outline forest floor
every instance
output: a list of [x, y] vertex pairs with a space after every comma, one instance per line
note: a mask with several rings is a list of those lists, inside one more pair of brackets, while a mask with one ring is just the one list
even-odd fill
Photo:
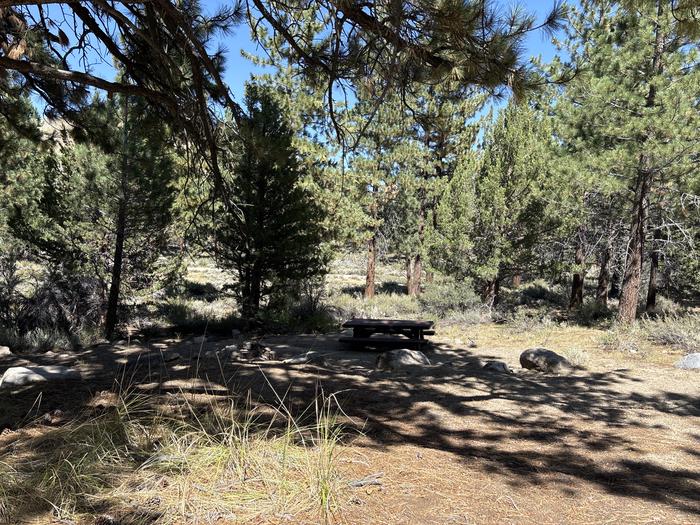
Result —
[[[82, 381], [0, 392], [0, 524], [10, 504], [10, 523], [104, 525], [281, 523], [410, 524], [505, 524], [700, 523], [700, 373], [673, 368], [684, 350], [655, 344], [649, 336], [623, 332], [604, 324], [596, 328], [552, 320], [551, 311], [540, 316], [519, 315], [504, 323], [482, 322], [478, 311], [439, 320], [428, 355], [431, 365], [401, 373], [375, 371], [376, 353], [349, 350], [338, 343], [338, 332], [315, 335], [266, 334], [259, 342], [275, 351], [273, 360], [250, 360], [221, 350], [262, 336], [261, 332], [226, 336], [205, 333], [197, 323], [188, 330], [143, 331], [124, 341], [94, 345], [81, 350], [0, 357], [0, 372], [13, 365], [63, 364], [80, 370]], [[345, 264], [329, 275], [328, 301], [346, 316], [425, 317], [419, 304], [401, 294], [401, 268], [382, 267], [376, 300], [364, 301], [357, 295], [364, 279], [361, 264]], [[544, 375], [519, 368], [520, 352], [539, 345], [567, 356], [578, 368], [566, 375]], [[176, 312], [187, 321], [203, 321], [193, 309], [208, 313], [203, 326], [230, 315], [231, 299], [208, 298], [178, 301]], [[205, 262], [191, 265], [188, 279], [204, 290], [220, 291], [228, 278]], [[104, 410], [111, 392], [138, 400], [114, 417]], [[245, 406], [231, 419], [210, 416], [232, 400]], [[507, 363], [515, 373], [504, 374], [482, 369], [482, 363], [493, 358]], [[324, 355], [319, 363], [293, 364], [284, 361], [312, 350]], [[21, 471], [27, 476], [19, 491], [8, 480]], [[683, 332], [698, 343], [692, 324]], [[167, 421], [178, 423], [168, 434], [162, 428]], [[158, 414], [148, 424], [138, 413]], [[235, 465], [232, 473], [220, 465]], [[260, 440], [250, 436], [262, 429]]]
[[[347, 524], [382, 523], [539, 523], [700, 523], [700, 393], [698, 372], [678, 370], [671, 365], [680, 352], [659, 349], [652, 358], [608, 352], [599, 347], [600, 330], [564, 326], [519, 334], [507, 325], [485, 324], [466, 327], [440, 325], [429, 355], [432, 365], [405, 374], [374, 371], [375, 354], [343, 350], [336, 341], [338, 334], [265, 337], [263, 343], [276, 351], [276, 360], [250, 362], [235, 359], [224, 364], [195, 358], [239, 340], [213, 337], [195, 345], [191, 339], [162, 338], [119, 345], [98, 345], [76, 354], [24, 356], [0, 362], [0, 372], [11, 364], [62, 362], [80, 369], [84, 381], [69, 388], [44, 388], [40, 399], [33, 390], [0, 396], [0, 428], [7, 429], [0, 438], [0, 448], [40, 432], [52, 432], [53, 426], [22, 425], [30, 412], [39, 415], [61, 409], [66, 419], [82, 410], [96, 392], [112, 386], [115, 380], [129, 381], [138, 392], [185, 396], [192, 392], [214, 396], [233, 387], [238, 392], [251, 392], [251, 402], [277, 404], [279, 395], [292, 412], [313, 403], [320, 393], [334, 394], [344, 414], [348, 433], [334, 454], [340, 474], [349, 481], [380, 473], [379, 484], [344, 491], [328, 521]], [[573, 373], [556, 377], [522, 370], [517, 360], [523, 349], [539, 345], [564, 353], [574, 345], [586, 361]], [[255, 523], [317, 523], [318, 515], [279, 514], [255, 517]], [[324, 365], [284, 364], [282, 360], [311, 350], [325, 354]], [[516, 371], [510, 375], [481, 370], [480, 363], [488, 359], [502, 359]], [[47, 515], [28, 513], [22, 517], [28, 523], [49, 523]], [[138, 362], [144, 377], [123, 371]], [[170, 352], [178, 352], [181, 358], [168, 363]], [[477, 348], [467, 348], [471, 339]]]

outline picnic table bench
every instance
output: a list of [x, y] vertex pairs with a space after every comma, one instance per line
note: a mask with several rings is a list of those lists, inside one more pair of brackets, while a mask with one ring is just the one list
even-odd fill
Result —
[[[355, 346], [380, 350], [386, 347], [415, 347], [419, 349], [428, 343], [424, 336], [434, 335], [434, 322], [425, 320], [401, 320], [379, 319], [352, 319], [342, 324], [343, 328], [350, 328], [354, 331], [352, 337], [343, 336], [338, 341]], [[381, 337], [376, 334], [383, 334]]]

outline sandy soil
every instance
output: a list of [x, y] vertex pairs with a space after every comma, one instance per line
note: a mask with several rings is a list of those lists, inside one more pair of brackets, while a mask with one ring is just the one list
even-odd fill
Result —
[[[40, 398], [35, 390], [0, 395], [0, 428], [15, 428], [33, 416], [57, 408], [76, 412], [91, 394], [118, 381], [152, 392], [191, 390], [251, 391], [254, 399], [274, 403], [278, 396], [300, 411], [320, 392], [334, 394], [355, 428], [341, 452], [341, 467], [351, 480], [382, 472], [381, 484], [354, 489], [350, 502], [336, 520], [341, 523], [409, 524], [596, 523], [700, 523], [700, 373], [673, 369], [670, 358], [657, 360], [627, 359], [600, 352], [592, 353], [585, 368], [564, 376], [549, 376], [521, 370], [517, 358], [525, 347], [498, 328], [475, 328], [470, 335], [479, 342], [476, 349], [439, 336], [428, 355], [433, 365], [401, 374], [374, 371], [375, 353], [346, 351], [336, 343], [337, 333], [325, 336], [270, 336], [263, 341], [278, 354], [275, 361], [246, 362], [231, 359], [222, 365], [195, 357], [209, 350], [223, 347], [235, 340], [214, 339], [201, 344], [171, 339], [91, 348], [82, 353], [59, 356], [31, 356], [0, 361], [0, 373], [11, 364], [62, 362], [80, 368], [84, 381], [70, 387], [45, 387]], [[312, 349], [325, 354], [325, 365], [285, 364], [281, 360]], [[517, 372], [512, 375], [483, 371], [480, 364], [487, 359], [502, 359]], [[164, 357], [176, 350], [182, 358], [168, 363]]]

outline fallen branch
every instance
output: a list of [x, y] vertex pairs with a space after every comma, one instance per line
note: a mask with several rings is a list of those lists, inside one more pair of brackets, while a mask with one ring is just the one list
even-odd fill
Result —
[[384, 474], [383, 472], [376, 472], [378, 473], [371, 474], [361, 479], [349, 482], [348, 484], [350, 487], [357, 488], [374, 485], [382, 485], [382, 482], [380, 478], [382, 478]]

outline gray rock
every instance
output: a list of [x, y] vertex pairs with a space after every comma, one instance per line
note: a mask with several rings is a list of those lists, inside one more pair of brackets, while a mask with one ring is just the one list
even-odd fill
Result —
[[700, 369], [700, 351], [695, 353], [691, 353], [686, 355], [677, 362], [675, 364], [676, 367], [682, 369]]
[[206, 336], [199, 336], [194, 338], [190, 341], [195, 344], [201, 344], [205, 342], [206, 342]]
[[5, 346], [0, 346], [0, 358], [5, 357], [9, 357], [13, 355], [9, 347]]
[[532, 348], [524, 351], [520, 356], [520, 363], [523, 368], [535, 370], [547, 373], [561, 373], [570, 370], [572, 367], [571, 363], [564, 357], [550, 350], [543, 348]]
[[236, 337], [241, 335], [241, 331], [238, 329], [232, 329], [231, 331], [232, 337]]
[[165, 352], [162, 354], [164, 362], [172, 362], [180, 359], [181, 357], [180, 353], [170, 351], [172, 352]]
[[500, 373], [512, 374], [513, 372], [506, 363], [500, 361], [492, 360], [485, 363], [482, 367], [482, 369], [495, 372]]
[[391, 371], [400, 370], [407, 367], [424, 366], [429, 366], [431, 363], [425, 354], [421, 351], [410, 349], [395, 349], [381, 353], [377, 358], [376, 363], [376, 369], [381, 370], [387, 370]]
[[23, 386], [40, 382], [57, 381], [80, 379], [80, 375], [78, 371], [70, 368], [58, 365], [50, 365], [46, 366], [39, 366], [25, 367], [21, 366], [8, 368], [0, 379], [0, 388], [9, 388]]

